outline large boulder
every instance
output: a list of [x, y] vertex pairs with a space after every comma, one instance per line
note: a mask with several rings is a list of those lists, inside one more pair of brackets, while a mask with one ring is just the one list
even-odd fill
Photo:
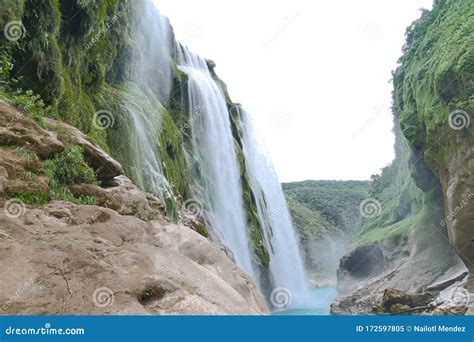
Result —
[[250, 277], [233, 263], [220, 248], [188, 227], [171, 224], [163, 219], [147, 222], [134, 216], [122, 215], [109, 208], [79, 205], [66, 202], [55, 201], [42, 208], [23, 208], [19, 217], [6, 216], [7, 211], [0, 211], [0, 259], [2, 263], [0, 270], [0, 300], [3, 314], [38, 315], [145, 314], [262, 314], [267, 313], [265, 302]]
[[64, 147], [63, 143], [58, 140], [52, 133], [42, 128], [32, 119], [20, 112], [15, 108], [4, 101], [0, 100], [0, 145], [8, 145], [27, 146], [33, 150], [40, 158], [45, 159], [52, 157], [55, 154], [62, 151]]
[[124, 172], [120, 163], [111, 157], [100, 147], [89, 142], [88, 137], [78, 129], [63, 122], [55, 120], [46, 117], [44, 120], [46, 126], [57, 134], [57, 138], [64, 143], [70, 143], [82, 146], [84, 150], [84, 156], [86, 161], [96, 172], [97, 178], [102, 181], [107, 181], [112, 179], [117, 176], [122, 175]]
[[466, 285], [470, 290], [474, 291], [474, 231], [473, 227], [474, 219], [474, 146], [474, 139], [467, 142], [459, 141], [459, 149], [454, 153], [445, 155], [444, 167], [437, 169], [443, 191], [445, 212], [446, 216], [443, 223], [447, 226], [448, 234], [450, 242], [456, 249], [460, 257], [464, 262], [470, 273], [469, 279]]
[[124, 174], [121, 164], [108, 155], [103, 149], [89, 141], [87, 136], [76, 128], [65, 123], [48, 118], [42, 118], [44, 125], [49, 129], [47, 130], [41, 127], [36, 121], [22, 113], [4, 101], [0, 100], [0, 145], [8, 145], [25, 146], [34, 151], [40, 159], [48, 159], [54, 157], [54, 155], [64, 150], [66, 144], [71, 144], [80, 145], [84, 150], [84, 157], [89, 166], [94, 169], [98, 180], [103, 181], [110, 181], [115, 177]]
[[105, 188], [92, 184], [83, 184], [70, 186], [71, 192], [77, 196], [89, 196], [95, 198], [99, 206], [106, 207], [114, 210], [123, 215], [133, 215], [145, 221], [155, 220], [163, 217], [165, 210], [164, 205], [159, 198], [140, 190], [125, 176], [119, 176], [107, 183]]

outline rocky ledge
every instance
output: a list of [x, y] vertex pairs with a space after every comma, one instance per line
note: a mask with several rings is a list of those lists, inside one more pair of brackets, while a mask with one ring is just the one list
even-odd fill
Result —
[[[123, 173], [121, 166], [101, 149], [88, 141], [87, 137], [75, 128], [48, 118], [41, 125], [0, 100], [0, 206], [0, 266], [0, 300], [2, 313], [13, 315], [70, 315], [111, 314], [128, 315], [169, 314], [264, 314], [268, 312], [265, 302], [249, 275], [237, 267], [221, 247], [192, 229], [195, 225], [174, 224], [165, 218], [160, 200], [151, 194], [139, 190]], [[86, 196], [94, 203], [90, 205], [61, 200], [48, 200], [42, 204], [28, 203], [12, 194], [41, 194], [33, 198], [42, 198], [51, 192], [44, 165], [46, 160], [63, 151], [68, 144], [81, 145], [86, 163], [95, 171], [97, 182], [89, 184], [72, 184], [67, 188], [74, 197]], [[35, 154], [25, 153], [19, 147], [27, 148]], [[189, 214], [184, 211], [179, 214], [185, 218]], [[183, 222], [196, 221], [192, 218]]]

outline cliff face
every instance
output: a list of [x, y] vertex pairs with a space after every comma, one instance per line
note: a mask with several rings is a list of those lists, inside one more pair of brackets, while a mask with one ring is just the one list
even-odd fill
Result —
[[[210, 203], [195, 201], [196, 188], [194, 179], [200, 172], [192, 146], [192, 120], [199, 120], [202, 113], [190, 113], [188, 76], [178, 68], [177, 44], [169, 20], [161, 16], [151, 0], [129, 1], [72, 1], [52, 0], [44, 1], [0, 0], [0, 26], [5, 29], [0, 44], [0, 100], [3, 107], [0, 143], [6, 154], [2, 171], [2, 203], [15, 200], [29, 208], [26, 223], [20, 220], [17, 224], [18, 231], [28, 230], [31, 221], [40, 230], [28, 233], [42, 235], [45, 227], [59, 226], [52, 234], [78, 240], [94, 259], [83, 262], [103, 279], [115, 262], [102, 259], [121, 245], [127, 250], [118, 253], [131, 256], [127, 263], [133, 269], [133, 259], [144, 261], [144, 269], [123, 271], [138, 279], [130, 279], [122, 272], [120, 278], [134, 288], [132, 296], [125, 294], [124, 305], [143, 306], [151, 312], [191, 313], [202, 309], [202, 313], [266, 313], [265, 304], [249, 277], [231, 263], [232, 253], [224, 247], [216, 247], [206, 212]], [[241, 188], [253, 266], [262, 283], [270, 282], [268, 272], [270, 257], [264, 242], [255, 199], [246, 170], [246, 161], [242, 150], [241, 123], [236, 104], [232, 102], [224, 84], [214, 72], [214, 62], [208, 61], [209, 71], [220, 88], [229, 111], [233, 142], [239, 164]], [[86, 273], [74, 273], [70, 265], [53, 265], [51, 269], [66, 280], [68, 293], [74, 292], [71, 304], [64, 312], [71, 312], [73, 306], [87, 313], [80, 298], [88, 295], [95, 280], [89, 283]], [[39, 247], [31, 239], [16, 247], [17, 236], [9, 231], [3, 244], [12, 251], [5, 258], [31, 254], [35, 248], [45, 249], [50, 241]], [[166, 264], [158, 265], [150, 260], [153, 252], [174, 254], [187, 278], [183, 278]], [[215, 288], [216, 303], [201, 290], [186, 292], [190, 281]], [[115, 223], [125, 230], [112, 232], [111, 240], [99, 246], [89, 245], [98, 233], [98, 240], [109, 239], [101, 233]], [[98, 231], [90, 232], [84, 224], [85, 214], [99, 211]], [[58, 243], [58, 254], [70, 261], [79, 258], [78, 250], [67, 251], [69, 244]], [[148, 286], [141, 282], [155, 274], [163, 279], [170, 276], [175, 285], [157, 283], [155, 277]], [[45, 264], [32, 269], [41, 281], [49, 266]], [[1, 292], [6, 299], [15, 284], [9, 282]], [[68, 229], [77, 223], [84, 234], [75, 235]], [[25, 313], [27, 304], [18, 304], [12, 313]], [[14, 152], [34, 161], [26, 166]], [[126, 177], [126, 185], [118, 186], [116, 177]], [[44, 312], [55, 312], [56, 300]], [[124, 190], [119, 201], [109, 197]], [[124, 227], [127, 223], [138, 228], [140, 233]], [[198, 250], [183, 251], [188, 245], [196, 245]], [[81, 284], [86, 286], [85, 293], [76, 294]], [[20, 111], [13, 115], [13, 107], [6, 110], [7, 102]], [[31, 258], [53, 258], [41, 253]], [[12, 230], [15, 224], [2, 217]], [[146, 298], [143, 304], [138, 293], [142, 291]], [[32, 260], [24, 258], [23, 263], [28, 264]], [[123, 286], [120, 292], [128, 292]]]
[[124, 175], [120, 164], [97, 146], [91, 144], [83, 134], [75, 128], [59, 121], [44, 119], [44, 128], [5, 102], [0, 101], [0, 126], [9, 128], [0, 130], [0, 202], [3, 209], [0, 213], [0, 256], [2, 260], [0, 294], [3, 314], [57, 314], [74, 315], [87, 314], [263, 314], [267, 312], [265, 302], [249, 275], [239, 269], [223, 249], [201, 235], [200, 224], [184, 207], [180, 212], [183, 224], [174, 224], [165, 217], [165, 208], [160, 199], [139, 189]]
[[370, 188], [370, 182], [366, 181], [302, 181], [304, 182], [284, 183], [283, 187], [291, 214], [299, 236], [305, 261], [307, 273], [310, 282], [317, 286], [336, 283], [335, 277], [340, 258], [346, 251], [347, 246], [351, 241], [360, 220], [359, 204], [368, 197], [368, 192]]
[[[343, 295], [333, 306], [333, 313], [379, 312], [384, 310], [418, 312], [438, 310], [435, 298], [445, 292], [462, 293], [463, 301], [443, 298], [447, 308], [438, 309], [445, 313], [465, 313], [470, 303], [468, 290], [472, 290], [474, 202], [473, 151], [473, 126], [470, 122], [474, 107], [474, 68], [474, 4], [470, 1], [435, 1], [432, 11], [423, 11], [422, 16], [408, 28], [400, 64], [394, 74], [394, 106], [396, 141], [396, 159], [372, 185], [371, 195], [379, 204], [377, 216], [362, 221], [349, 253], [341, 259], [338, 275], [338, 288]], [[391, 287], [411, 293], [428, 293], [424, 305], [431, 303], [431, 310], [416, 309], [416, 300], [410, 297], [411, 307], [395, 301], [391, 310]], [[466, 266], [470, 273], [469, 281], [463, 274]]]
[[[157, 189], [155, 194], [163, 201], [167, 217], [176, 222], [180, 221], [179, 212], [182, 203], [193, 198], [191, 175], [200, 171], [191, 169], [187, 161], [193, 158], [190, 146], [190, 120], [196, 119], [188, 109], [187, 75], [178, 69], [173, 30], [167, 19], [162, 17], [149, 0], [131, 1], [31, 1], [1, 0], [1, 8], [9, 8], [0, 16], [0, 25], [4, 27], [12, 22], [9, 37], [0, 41], [1, 66], [0, 81], [0, 96], [41, 122], [43, 117], [50, 117], [72, 125], [85, 133], [91, 142], [99, 145], [122, 165], [127, 176], [142, 190]], [[248, 181], [239, 130], [241, 122], [224, 84], [213, 71], [214, 63], [208, 62], [211, 73], [222, 89], [231, 115], [232, 130], [240, 163], [242, 189], [251, 242], [251, 250], [254, 264], [264, 276], [269, 264], [269, 255], [263, 242], [263, 233], [258, 219], [255, 199]], [[148, 138], [147, 154], [154, 154], [162, 174], [159, 188], [146, 170], [147, 165], [139, 150], [143, 134], [134, 121], [138, 116], [154, 134]], [[200, 229], [207, 236], [204, 221]], [[153, 121], [150, 117], [160, 118]]]
[[474, 5], [469, 1], [436, 1], [432, 11], [424, 13], [407, 31], [407, 40], [400, 66], [394, 74], [394, 94], [395, 112], [403, 132], [415, 150], [426, 162], [438, 180], [443, 195], [444, 211], [443, 225], [447, 226], [450, 241], [472, 274], [474, 257], [474, 232], [472, 228], [474, 221], [474, 176], [474, 126], [471, 121], [474, 110], [474, 44]]

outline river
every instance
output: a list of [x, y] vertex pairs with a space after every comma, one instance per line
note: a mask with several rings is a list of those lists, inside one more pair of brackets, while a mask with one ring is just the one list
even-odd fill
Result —
[[323, 287], [319, 288], [310, 290], [311, 304], [309, 308], [295, 309], [291, 309], [274, 312], [273, 315], [330, 315], [330, 306], [337, 294], [336, 287]]

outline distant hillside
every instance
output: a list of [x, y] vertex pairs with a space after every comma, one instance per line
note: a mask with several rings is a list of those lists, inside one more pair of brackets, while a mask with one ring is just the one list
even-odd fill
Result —
[[288, 183], [282, 184], [288, 202], [290, 211], [299, 236], [308, 273], [311, 278], [316, 280], [329, 279], [335, 279], [340, 256], [344, 254], [347, 243], [351, 240], [354, 230], [360, 219], [359, 207], [361, 202], [369, 197], [370, 181], [304, 181], [302, 182]]

